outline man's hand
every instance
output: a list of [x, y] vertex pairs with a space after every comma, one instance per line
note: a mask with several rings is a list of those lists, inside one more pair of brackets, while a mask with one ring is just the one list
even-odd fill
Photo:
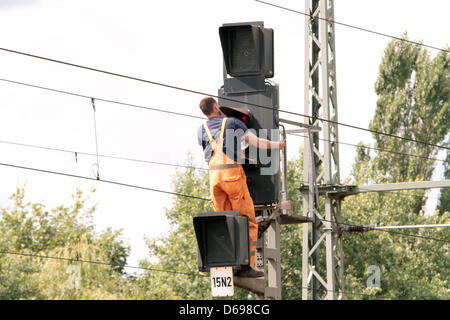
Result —
[[280, 150], [284, 148], [286, 144], [285, 140], [282, 140], [278, 142], [278, 149], [280, 149]]

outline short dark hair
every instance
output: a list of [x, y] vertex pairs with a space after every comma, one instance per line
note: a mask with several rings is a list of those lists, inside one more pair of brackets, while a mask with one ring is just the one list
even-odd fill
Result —
[[215, 99], [212, 97], [204, 97], [200, 102], [200, 109], [202, 110], [203, 114], [207, 116], [211, 114], [213, 112], [213, 108], [216, 103], [217, 103]]

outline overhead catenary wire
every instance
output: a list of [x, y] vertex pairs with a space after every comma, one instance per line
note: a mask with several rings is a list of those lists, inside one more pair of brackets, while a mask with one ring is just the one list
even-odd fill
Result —
[[[64, 261], [75, 263], [85, 263], [101, 265], [116, 267], [120, 266], [119, 264], [115, 264], [108, 262], [93, 260], [88, 260], [80, 259], [79, 257], [73, 258], [54, 256], [43, 255], [27, 253], [7, 251], [0, 250], [0, 254], [4, 254], [21, 256], [25, 256], [34, 258], [49, 259]], [[125, 265], [122, 266], [125, 268], [129, 268], [155, 272], [163, 272], [175, 274], [181, 274], [191, 276], [206, 276], [201, 274], [192, 272], [185, 272], [176, 270], [162, 269], [144, 267]]]
[[[176, 112], [165, 109], [158, 108], [154, 108], [120, 101], [97, 97], [92, 97], [87, 95], [46, 87], [23, 82], [0, 78], [0, 81], [29, 87], [39, 89], [45, 90], [53, 92], [89, 99], [93, 99], [99, 101], [115, 104], [152, 111], [166, 113], [174, 115], [188, 117], [201, 120], [205, 120], [204, 117], [197, 116], [189, 114]], [[416, 155], [404, 152], [386, 149], [367, 146], [363, 147], [374, 150], [387, 152], [421, 158], [423, 159], [444, 162], [445, 160], [435, 158], [431, 158], [419, 155]], [[334, 141], [339, 144], [351, 146], [358, 147], [358, 145], [340, 141]], [[288, 135], [300, 137], [304, 137], [306, 136], [298, 134], [292, 133], [288, 133]], [[331, 141], [327, 139], [319, 138], [319, 140], [324, 141]]]
[[[208, 168], [187, 165], [183, 165], [171, 163], [154, 161], [124, 157], [109, 155], [98, 154], [98, 157], [102, 158], [106, 158], [127, 161], [149, 164], [151, 164], [181, 168], [208, 171]], [[12, 145], [39, 149], [59, 152], [71, 154], [75, 154], [75, 160], [78, 164], [79, 159], [79, 155], [85, 155], [95, 157], [97, 154], [87, 152], [71, 150], [52, 147], [48, 147], [39, 145], [28, 144], [10, 141], [0, 140], [0, 143]], [[441, 200], [439, 198], [428, 196], [425, 197], [430, 199]], [[384, 191], [387, 192], [402, 192], [402, 190], [394, 190], [392, 191]], [[430, 158], [430, 160], [445, 161], [443, 160]], [[399, 194], [400, 196], [409, 197], [409, 195]], [[356, 147], [358, 145], [352, 145]]]
[[446, 227], [450, 227], [450, 224], [426, 224], [422, 225], [408, 225], [388, 226], [380, 226], [372, 227], [376, 230], [380, 230], [395, 229], [406, 229], [425, 228], [435, 228]]
[[[114, 159], [121, 160], [137, 162], [160, 165], [185, 168], [189, 168], [199, 170], [209, 170], [208, 168], [192, 166], [156, 161], [119, 156], [108, 155], [102, 154], [92, 153], [74, 150], [65, 149], [25, 143], [2, 140], [0, 140], [0, 143], [18, 146], [40, 149], [44, 150], [61, 152], [75, 154], [76, 160], [78, 162], [78, 155], [83, 155]], [[447, 160], [443, 159], [430, 158], [423, 156], [389, 150], [367, 146], [364, 145], [364, 148], [372, 149], [380, 151], [404, 155], [413, 157], [417, 157], [429, 160], [444, 162]], [[349, 146], [355, 147], [359, 147], [358, 145], [344, 142], [340, 141], [336, 141], [336, 143]], [[288, 133], [288, 135], [299, 137], [307, 137], [305, 136], [296, 134]], [[327, 139], [318, 138], [319, 140], [326, 141], [330, 141]]]
[[[84, 179], [94, 181], [107, 183], [121, 186], [128, 187], [150, 191], [168, 194], [176, 196], [195, 199], [205, 201], [210, 201], [210, 199], [201, 197], [174, 192], [157, 189], [146, 187], [129, 184], [115, 181], [106, 180], [102, 179], [98, 180], [95, 178], [88, 177], [53, 171], [10, 164], [4, 163], [0, 163], [0, 166], [12, 167], [13, 168], [29, 170], [38, 172], [58, 175], [65, 176], [73, 178]], [[392, 230], [378, 230], [384, 232], [401, 234], [401, 235], [414, 237], [445, 242], [449, 242], [449, 240], [445, 240], [431, 237], [417, 235], [411, 234], [406, 234], [401, 232], [397, 232]], [[338, 224], [357, 226], [357, 225], [339, 222]], [[325, 222], [329, 222], [336, 223], [330, 220], [320, 219], [321, 221]]]
[[[47, 259], [59, 261], [64, 261], [72, 263], [92, 264], [99, 265], [114, 267], [121, 267], [130, 269], [134, 269], [152, 272], [158, 272], [183, 275], [191, 277], [200, 277], [205, 278], [209, 277], [207, 274], [195, 272], [189, 272], [177, 270], [154, 268], [137, 266], [127, 265], [121, 265], [103, 261], [93, 260], [80, 259], [79, 257], [74, 258], [57, 256], [53, 256], [38, 254], [10, 251], [1, 250], [0, 254], [9, 255], [21, 256], [33, 258], [43, 259]], [[332, 290], [324, 288], [317, 288], [307, 287], [292, 285], [286, 285], [286, 284], [282, 287], [289, 288], [304, 288], [310, 291], [318, 291], [333, 292], [338, 294], [342, 293], [345, 295], [364, 296], [371, 297], [380, 297], [378, 293], [371, 294], [369, 293], [356, 292], [344, 289], [342, 292], [338, 290]], [[380, 296], [383, 297], [384, 295]]]
[[450, 243], [450, 239], [441, 239], [433, 237], [427, 236], [417, 235], [413, 234], [409, 234], [392, 230], [387, 230], [374, 227], [374, 230], [377, 231], [386, 232], [388, 233], [397, 234], [410, 237], [420, 238], [428, 240], [432, 240], [441, 242], [446, 243]]
[[[226, 97], [220, 97], [216, 94], [207, 93], [200, 91], [167, 84], [145, 79], [109, 71], [86, 66], [64, 61], [24, 52], [1, 47], [0, 48], [1, 51], [17, 54], [29, 57], [51, 62], [65, 65], [91, 71], [127, 79], [141, 82], [163, 87], [186, 92], [205, 96], [209, 96], [232, 102], [242, 103], [242, 101]], [[396, 135], [357, 126], [343, 123], [336, 121], [307, 115], [299, 113], [251, 103], [246, 102], [247, 105], [270, 110], [273, 110], [292, 115], [299, 116], [310, 119], [318, 120], [346, 127], [373, 133], [399, 139], [422, 144], [438, 148], [450, 150], [450, 147], [445, 146]]]
[[[322, 219], [316, 218], [322, 222], [326, 222], [335, 223], [338, 227], [341, 225], [352, 227], [354, 228], [353, 231], [358, 232], [365, 232], [374, 230], [375, 231], [380, 231], [390, 233], [397, 234], [410, 237], [420, 238], [428, 240], [432, 240], [441, 242], [446, 243], [450, 243], [450, 239], [442, 239], [428, 236], [424, 236], [415, 234], [410, 234], [391, 230], [395, 228], [392, 228], [386, 229], [374, 226], [358, 225], [349, 223], [333, 221], [332, 220]], [[442, 225], [443, 227], [450, 226], [450, 225]], [[334, 230], [339, 232], [339, 229]]]
[[[153, 164], [167, 166], [183, 168], [197, 170], [202, 170], [206, 171], [210, 169], [207, 168], [185, 165], [176, 164], [164, 162], [160, 162], [141, 159], [138, 159], [123, 157], [108, 155], [98, 154], [99, 157], [113, 159], [128, 161], [150, 164]], [[96, 156], [96, 154], [92, 153], [85, 152], [65, 149], [28, 144], [21, 143], [9, 141], [0, 140], [0, 143], [13, 145], [40, 149], [45, 150], [55, 151], [72, 154], [75, 154], [76, 158], [76, 161], [78, 161], [78, 155]], [[428, 196], [425, 198], [440, 200], [439, 198]], [[388, 192], [401, 192], [401, 190], [396, 190], [394, 191], [385, 191]], [[398, 194], [401, 196], [409, 197], [409, 195]], [[438, 159], [431, 159], [432, 160], [440, 160]], [[295, 134], [295, 136], [301, 136], [296, 134]]]
[[[101, 261], [95, 260], [89, 260], [81, 259], [78, 257], [74, 258], [36, 254], [11, 251], [7, 251], [1, 250], [0, 254], [12, 255], [29, 257], [33, 258], [48, 259], [60, 261], [65, 261], [73, 263], [83, 263], [101, 265], [115, 267], [121, 266], [119, 264], [115, 264], [108, 262]], [[206, 274], [180, 271], [176, 270], [162, 269], [143, 267], [137, 266], [123, 265], [124, 268], [138, 269], [141, 270], [155, 272], [162, 272], [174, 274], [178, 274], [196, 277], [208, 277]], [[366, 295], [366, 294], [361, 293], [361, 295]], [[313, 288], [306, 288], [310, 290]], [[319, 290], [318, 288], [314, 290]], [[357, 295], [360, 295], [358, 292]]]
[[[108, 266], [113, 267], [118, 267], [120, 266], [124, 268], [135, 269], [146, 271], [185, 275], [191, 277], [200, 277], [205, 278], [209, 277], [207, 274], [195, 272], [189, 272], [176, 270], [155, 268], [137, 266], [125, 265], [121, 266], [121, 265], [103, 261], [93, 260], [80, 259], [79, 257], [74, 258], [57, 256], [53, 256], [38, 254], [10, 251], [0, 250], [0, 254], [21, 256], [33, 258], [43, 259], [47, 259], [59, 261], [64, 261], [72, 263], [77, 263], [92, 264]], [[322, 291], [340, 293], [338, 290], [332, 290], [324, 288], [318, 288], [314, 289], [310, 287], [297, 286], [293, 285], [283, 285], [284, 287], [299, 288], [305, 288], [311, 291]], [[342, 294], [347, 295], [367, 296], [371, 297], [374, 296], [373, 294], [356, 292], [345, 290], [343, 290]]]
[[[411, 153], [402, 152], [390, 149], [386, 149], [368, 146], [366, 145], [362, 145], [362, 147], [368, 149], [383, 152], [391, 153], [400, 155], [407, 156], [415, 157], [427, 160], [431, 160], [436, 161], [443, 162], [447, 161], [444, 159], [432, 158], [420, 155], [411, 154]], [[327, 142], [335, 142], [339, 144], [344, 145], [355, 147], [360, 147], [360, 145], [339, 141], [332, 141], [328, 139], [320, 138], [319, 139], [319, 140]], [[307, 136], [293, 133], [287, 133], [288, 135], [306, 138], [308, 138]]]
[[[199, 170], [210, 170], [207, 168], [199, 167], [179, 164], [157, 161], [146, 160], [142, 159], [138, 159], [127, 157], [122, 157], [110, 155], [103, 154], [99, 153], [98, 156], [101, 158], [106, 158], [111, 159], [128, 161], [159, 165], [173, 167], [190, 169]], [[78, 163], [79, 159], [79, 155], [83, 155], [95, 157], [97, 156], [97, 154], [89, 152], [78, 151], [58, 148], [41, 146], [39, 145], [23, 143], [10, 141], [0, 140], [0, 143], [12, 145], [16, 146], [32, 148], [44, 150], [62, 152], [72, 154], [74, 154], [76, 158], [75, 159]]]
[[158, 189], [141, 186], [125, 183], [114, 181], [94, 178], [83, 176], [66, 173], [55, 171], [42, 169], [23, 166], [6, 163], [0, 163], [0, 166], [10, 167], [12, 168], [21, 169], [39, 172], [44, 173], [52, 174], [74, 178], [101, 182], [115, 185], [133, 188], [162, 193], [182, 197], [189, 198], [206, 201], [210, 201], [210, 199], [196, 196]]
[[364, 28], [352, 25], [334, 20], [321, 17], [313, 17], [312, 14], [307, 13], [289, 8], [283, 6], [268, 2], [260, 0], [253, 0], [260, 3], [266, 5], [278, 8], [287, 11], [313, 18], [317, 18], [317, 19], [344, 26], [350, 28], [385, 37], [409, 43], [416, 45], [421, 46], [440, 51], [446, 52], [450, 52], [450, 50], [437, 47], [429, 45], [423, 43], [402, 38], [384, 33]]
[[[95, 157], [98, 156], [94, 153], [65, 149], [52, 147], [41, 146], [41, 145], [28, 144], [17, 142], [10, 141], [0, 140], [0, 143], [5, 144], [24, 147], [34, 148], [44, 150], [53, 151], [71, 154], [74, 154], [78, 163], [79, 159], [79, 155], [83, 155]], [[185, 168], [189, 169], [202, 170], [209, 170], [208, 168], [186, 165], [182, 165], [173, 163], [154, 161], [149, 160], [126, 157], [117, 156], [102, 154], [98, 154], [99, 158], [106, 158], [120, 160], [135, 162], [160, 165], [167, 166]]]
[[193, 118], [201, 120], [205, 119], [204, 117], [183, 113], [173, 111], [165, 109], [156, 108], [135, 104], [114, 100], [97, 97], [90, 96], [78, 93], [77, 93], [41, 86], [23, 82], [0, 78], [0, 81], [11, 83], [43, 90], [74, 96], [82, 98], [90, 99], [94, 99], [98, 101], [110, 103], [130, 107], [147, 110], [159, 112], [176, 115]]

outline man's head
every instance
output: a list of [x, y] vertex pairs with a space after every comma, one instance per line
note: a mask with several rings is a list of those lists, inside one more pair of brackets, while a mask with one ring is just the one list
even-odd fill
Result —
[[217, 101], [212, 97], [204, 97], [200, 102], [200, 109], [202, 110], [203, 114], [207, 116], [209, 118], [215, 116], [220, 116], [220, 110]]

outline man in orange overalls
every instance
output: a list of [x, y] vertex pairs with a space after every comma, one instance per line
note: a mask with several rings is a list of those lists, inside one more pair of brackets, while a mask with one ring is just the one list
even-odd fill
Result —
[[[238, 119], [234, 118], [225, 118], [221, 117], [219, 106], [215, 99], [211, 97], [206, 97], [200, 101], [200, 108], [209, 120], [199, 128], [198, 135], [199, 144], [203, 147], [205, 158], [209, 165], [210, 181], [210, 188], [213, 206], [216, 211], [238, 211], [240, 215], [246, 215], [249, 219], [250, 265], [248, 268], [238, 271], [235, 276], [248, 277], [262, 277], [265, 273], [257, 271], [252, 268], [255, 262], [256, 245], [258, 230], [258, 225], [256, 221], [253, 201], [249, 193], [246, 181], [246, 176], [240, 162], [239, 164], [241, 154], [239, 138], [235, 133], [228, 138], [236, 140], [225, 143], [227, 136], [224, 132], [235, 132], [240, 129], [244, 139], [251, 144], [259, 148], [274, 149], [281, 149], [286, 145], [284, 141], [276, 142], [260, 138], [250, 132], [244, 123]], [[234, 149], [227, 151], [227, 147]]]

